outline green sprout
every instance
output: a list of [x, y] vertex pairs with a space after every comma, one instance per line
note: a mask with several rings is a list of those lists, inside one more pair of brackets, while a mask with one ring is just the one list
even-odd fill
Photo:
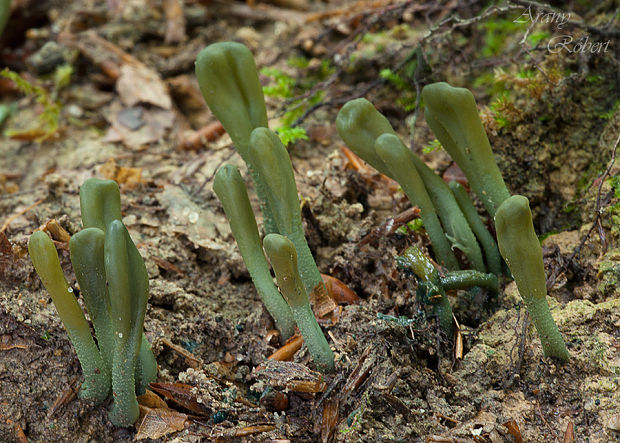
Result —
[[148, 295], [148, 276], [144, 262], [121, 220], [120, 195], [117, 184], [110, 180], [88, 179], [80, 189], [83, 230], [73, 236], [69, 243], [71, 260], [87, 310], [95, 328], [98, 346], [94, 342], [83, 313], [64, 278], [54, 245], [45, 233], [38, 231], [31, 236], [29, 243], [29, 252], [35, 268], [52, 299], [73, 343], [82, 367], [85, 379], [82, 389], [82, 396], [98, 402], [104, 401], [112, 388], [114, 400], [109, 418], [116, 426], [130, 426], [138, 419], [139, 411], [136, 394], [144, 394], [146, 387], [157, 378], [157, 364], [143, 330], [143, 325]]
[[272, 264], [280, 290], [290, 306], [291, 310], [310, 353], [318, 368], [323, 372], [332, 372], [334, 368], [334, 355], [317, 322], [311, 307], [301, 278], [298, 271], [296, 248], [288, 238], [278, 234], [269, 234], [264, 239], [264, 248]]

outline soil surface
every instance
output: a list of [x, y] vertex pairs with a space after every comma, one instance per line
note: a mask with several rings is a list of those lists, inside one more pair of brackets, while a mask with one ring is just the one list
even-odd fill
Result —
[[[563, 9], [542, 10], [526, 1], [503, 2], [489, 8], [485, 2], [368, 0], [280, 1], [140, 0], [96, 2], [88, 0], [13, 0], [11, 16], [0, 40], [0, 64], [34, 87], [25, 92], [5, 70], [0, 84], [0, 442], [78, 442], [171, 441], [602, 442], [620, 441], [620, 168], [616, 160], [620, 127], [620, 24], [616, 2], [554, 2]], [[361, 95], [371, 100], [419, 155], [446, 180], [460, 176], [426, 124], [416, 90], [436, 80], [471, 89], [510, 193], [528, 196], [543, 249], [551, 311], [572, 356], [565, 365], [545, 356], [514, 281], [502, 276], [498, 295], [479, 289], [448, 293], [460, 329], [454, 337], [444, 335], [425, 304], [416, 298], [417, 278], [397, 268], [395, 258], [413, 243], [428, 252], [430, 243], [418, 222], [391, 229], [411, 205], [396, 184], [346, 153], [333, 123], [342, 104]], [[321, 272], [333, 276], [357, 295], [350, 299], [334, 298], [338, 308], [318, 320], [336, 356], [336, 372], [318, 374], [305, 345], [288, 361], [266, 359], [283, 345], [253, 286], [212, 187], [215, 171], [226, 162], [240, 167], [258, 215], [258, 204], [244, 163], [203, 102], [193, 70], [196, 54], [209, 43], [228, 40], [243, 42], [252, 50], [261, 73], [272, 128], [303, 127], [308, 137], [289, 143], [308, 242]], [[150, 297], [144, 326], [159, 366], [158, 383], [148, 398], [141, 398], [142, 416], [133, 428], [115, 428], [106, 417], [111, 400], [100, 406], [78, 398], [82, 370], [62, 324], [27, 255], [28, 236], [41, 227], [53, 237], [69, 284], [79, 293], [69, 258], [68, 237], [80, 230], [79, 187], [89, 176], [113, 179], [120, 184], [123, 220], [146, 263], [150, 281]], [[557, 46], [567, 38], [599, 46]], [[480, 215], [492, 230], [492, 222], [479, 204]]]

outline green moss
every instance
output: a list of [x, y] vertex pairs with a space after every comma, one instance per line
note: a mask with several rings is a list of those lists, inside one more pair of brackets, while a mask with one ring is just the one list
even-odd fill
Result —
[[605, 295], [620, 292], [618, 288], [620, 287], [620, 250], [618, 247], [607, 252], [599, 263], [598, 268], [597, 277], [599, 280], [597, 287], [597, 291], [598, 291]]

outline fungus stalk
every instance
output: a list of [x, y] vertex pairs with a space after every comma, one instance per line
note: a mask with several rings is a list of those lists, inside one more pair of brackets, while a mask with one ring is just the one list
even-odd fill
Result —
[[225, 165], [218, 170], [215, 178], [213, 188], [221, 202], [233, 234], [245, 264], [249, 271], [254, 284], [265, 306], [273, 318], [284, 339], [287, 339], [295, 333], [295, 321], [288, 305], [279, 292], [273, 281], [263, 250], [256, 222], [250, 203], [244, 182], [237, 168], [231, 165]]
[[453, 312], [449, 300], [441, 283], [439, 272], [428, 258], [424, 255], [420, 249], [415, 246], [410, 246], [403, 254], [397, 258], [397, 263], [399, 267], [409, 269], [414, 272], [419, 279], [418, 288], [416, 292], [418, 300], [433, 306], [433, 312], [438, 318], [441, 329], [450, 337], [453, 335], [454, 329]]
[[267, 233], [276, 232], [274, 217], [266, 206], [265, 183], [255, 172], [256, 166], [249, 154], [250, 136], [254, 128], [269, 127], [263, 93], [254, 59], [249, 49], [242, 44], [234, 42], [219, 42], [207, 46], [198, 54], [196, 62], [196, 76], [203, 96], [209, 108], [222, 124], [232, 140], [237, 150], [247, 165], [256, 187]]
[[502, 263], [499, 251], [495, 240], [486, 227], [480, 218], [477, 211], [465, 188], [455, 181], [449, 182], [449, 187], [453, 194], [469, 226], [482, 246], [489, 271], [496, 275], [502, 274]]
[[114, 345], [112, 365], [112, 385], [114, 400], [110, 414], [111, 421], [118, 426], [130, 426], [138, 419], [139, 411], [136, 394], [135, 370], [142, 339], [144, 317], [148, 296], [148, 275], [142, 258], [121, 221], [115, 220], [109, 224], [105, 237], [105, 267], [110, 297], [110, 313], [115, 341]]
[[385, 165], [389, 168], [411, 202], [420, 208], [422, 220], [427, 233], [431, 241], [432, 247], [439, 262], [449, 269], [458, 269], [459, 265], [441, 225], [433, 204], [429, 196], [422, 180], [411, 158], [412, 153], [407, 149], [400, 149], [401, 143], [397, 136], [385, 133], [375, 140], [375, 151]]
[[93, 400], [99, 403], [106, 399], [110, 391], [110, 372], [100, 353], [92, 337], [89, 326], [77, 301], [63, 274], [55, 247], [51, 239], [43, 231], [37, 231], [30, 237], [28, 248], [34, 267], [42, 281], [44, 286], [51, 296], [52, 300], [72, 342], [81, 365], [85, 380], [80, 391], [80, 397]]
[[439, 82], [425, 86], [422, 91], [422, 95], [425, 105], [425, 119], [435, 135], [442, 145], [466, 175], [473, 190], [483, 203], [489, 214], [494, 217], [497, 209], [510, 195], [495, 161], [491, 147], [479, 117], [475, 100], [472, 93], [464, 88], [455, 88], [444, 82]]
[[516, 194], [505, 200], [498, 209], [495, 218], [499, 250], [511, 271], [514, 277], [519, 292], [525, 303], [540, 338], [544, 354], [564, 361], [568, 360], [570, 356], [560, 333], [552, 317], [547, 301], [546, 281], [541, 247], [533, 226], [532, 217], [527, 198]]
[[281, 292], [288, 303], [309, 351], [318, 369], [322, 372], [332, 372], [334, 368], [334, 355], [314, 316], [302, 281], [297, 268], [297, 254], [293, 243], [287, 238], [278, 234], [268, 234], [263, 241], [264, 248], [271, 262]]

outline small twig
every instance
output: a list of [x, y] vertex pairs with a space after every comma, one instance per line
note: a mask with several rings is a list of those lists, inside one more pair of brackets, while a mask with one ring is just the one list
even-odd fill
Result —
[[374, 229], [359, 241], [358, 246], [363, 246], [385, 235], [389, 235], [396, 231], [400, 227], [414, 219], [419, 217], [420, 211], [418, 207], [412, 207], [389, 219], [380, 226]]

